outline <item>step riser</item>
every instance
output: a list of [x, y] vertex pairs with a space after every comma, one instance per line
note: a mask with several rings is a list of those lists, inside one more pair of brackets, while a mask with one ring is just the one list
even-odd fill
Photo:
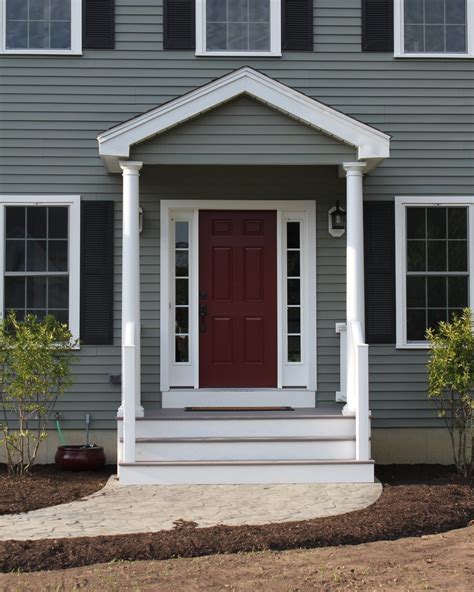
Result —
[[296, 465], [269, 465], [249, 466], [244, 465], [222, 466], [205, 465], [195, 466], [119, 466], [119, 476], [121, 484], [128, 485], [143, 484], [233, 484], [290, 483], [347, 483], [374, 482], [374, 468], [372, 464]]
[[310, 408], [315, 406], [315, 393], [312, 391], [298, 390], [255, 390], [217, 391], [213, 390], [185, 391], [176, 390], [170, 391], [166, 391], [162, 393], [162, 408], [179, 408], [199, 406], [247, 406], [251, 407], [266, 406], [290, 406], [296, 408]]
[[276, 459], [285, 460], [314, 460], [355, 459], [355, 441], [331, 441], [329, 442], [264, 442], [196, 443], [136, 443], [136, 461], [147, 461], [200, 460], [272, 460]]
[[[355, 437], [355, 422], [354, 418], [314, 419], [263, 419], [250, 420], [241, 418], [228, 420], [141, 420], [136, 422], [136, 438], [172, 437], [176, 438], [185, 437], [295, 437], [301, 436], [324, 437]], [[119, 434], [122, 434], [122, 422], [118, 422]]]

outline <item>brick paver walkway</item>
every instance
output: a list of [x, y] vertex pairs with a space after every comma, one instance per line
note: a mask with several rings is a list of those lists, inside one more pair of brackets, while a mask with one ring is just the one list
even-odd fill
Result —
[[307, 519], [344, 513], [364, 508], [376, 501], [382, 492], [382, 484], [306, 484], [284, 485], [238, 485], [120, 486], [113, 476], [104, 489], [82, 500], [17, 515], [0, 516], [0, 540], [19, 540], [108, 535], [148, 532], [173, 529], [177, 521], [194, 521], [200, 527], [222, 524], [233, 525], [272, 523]]

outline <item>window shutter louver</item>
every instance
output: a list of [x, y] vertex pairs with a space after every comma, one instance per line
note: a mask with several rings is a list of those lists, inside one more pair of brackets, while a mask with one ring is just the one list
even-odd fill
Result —
[[195, 49], [195, 0], [164, 0], [164, 29], [163, 46], [165, 50], [191, 50]]
[[282, 0], [282, 50], [313, 51], [313, 0]]
[[393, 0], [362, 0], [362, 51], [369, 52], [393, 52], [394, 46]]
[[365, 304], [366, 326], [366, 342], [374, 344], [381, 343], [394, 344], [396, 339], [395, 330], [395, 318], [396, 314], [395, 301], [395, 218], [393, 202], [365, 202], [364, 207], [364, 243], [365, 265]]
[[87, 345], [109, 345], [113, 343], [113, 290], [114, 238], [114, 203], [110, 201], [89, 202], [84, 200], [81, 205], [81, 342]]
[[115, 49], [115, 0], [83, 0], [83, 49]]

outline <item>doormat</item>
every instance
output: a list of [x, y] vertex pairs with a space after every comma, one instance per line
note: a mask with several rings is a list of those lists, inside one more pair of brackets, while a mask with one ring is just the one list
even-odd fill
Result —
[[201, 411], [210, 412], [228, 412], [251, 411], [294, 411], [294, 408], [287, 406], [231, 406], [193, 406], [191, 407], [185, 407], [184, 410], [188, 412], [197, 412]]

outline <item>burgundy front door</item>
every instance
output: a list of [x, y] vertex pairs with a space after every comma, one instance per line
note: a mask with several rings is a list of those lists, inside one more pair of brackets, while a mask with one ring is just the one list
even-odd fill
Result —
[[277, 314], [276, 211], [201, 211], [199, 224], [200, 314], [200, 387], [277, 387]]

